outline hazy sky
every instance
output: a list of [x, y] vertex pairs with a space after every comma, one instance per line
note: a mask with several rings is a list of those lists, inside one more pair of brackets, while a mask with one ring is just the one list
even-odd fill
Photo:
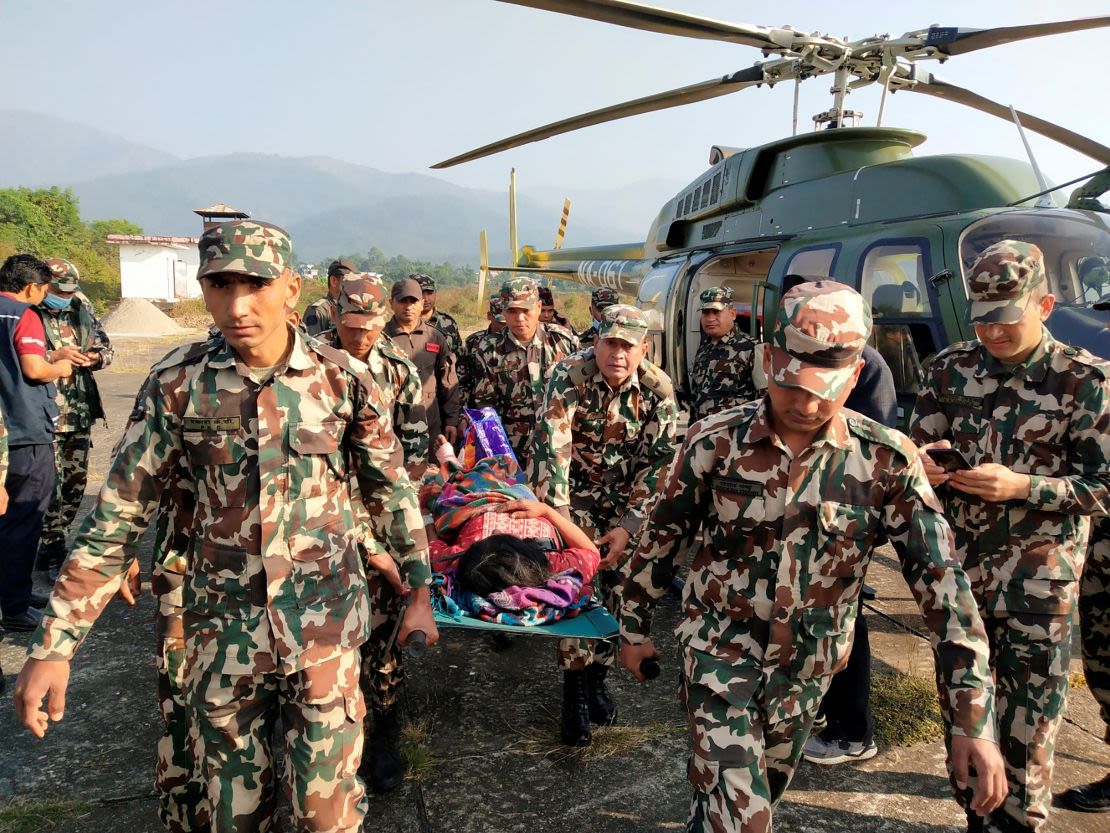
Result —
[[[731, 73], [762, 58], [753, 48], [641, 32], [485, 0], [432, 0], [201, 2], [0, 0], [5, 70], [0, 76], [0, 107], [31, 110], [94, 126], [184, 157], [247, 151], [292, 155], [328, 155], [390, 171], [426, 171], [429, 164], [513, 133], [588, 110]], [[649, 178], [688, 181], [706, 168], [709, 145], [752, 146], [789, 134], [793, 84], [783, 84], [588, 129], [437, 174], [459, 184], [500, 189], [515, 165], [522, 189], [541, 184], [576, 189], [614, 186]], [[1107, 60], [1110, 28], [999, 47], [927, 66], [942, 77], [1110, 144]], [[897, 34], [933, 24], [980, 28], [1106, 14], [1107, 0], [964, 2], [743, 3], [726, 0], [670, 0], [661, 5], [707, 16], [860, 38], [875, 33]], [[1014, 127], [992, 117], [906, 91], [889, 100], [885, 124], [923, 130], [931, 138], [918, 152], [970, 152], [1025, 157]], [[1033, 141], [1042, 168], [1058, 182], [1095, 169], [1098, 164], [1036, 136]], [[828, 75], [802, 85], [801, 123], [830, 104]], [[873, 125], [880, 95], [873, 87], [848, 97]]]

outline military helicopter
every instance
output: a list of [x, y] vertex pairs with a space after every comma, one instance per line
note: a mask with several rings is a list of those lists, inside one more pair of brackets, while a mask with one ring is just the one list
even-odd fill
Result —
[[[928, 357], [952, 342], [975, 337], [967, 319], [966, 268], [982, 249], [1004, 238], [1035, 242], [1045, 253], [1050, 288], [1058, 303], [1049, 325], [1057, 338], [1110, 359], [1107, 316], [1091, 306], [1110, 291], [1110, 213], [1097, 199], [1110, 189], [1110, 148], [1053, 123], [1013, 109], [941, 79], [920, 65], [1019, 40], [1109, 26], [1110, 16], [981, 30], [934, 26], [893, 37], [883, 34], [852, 42], [818, 33], [725, 22], [622, 0], [500, 0], [505, 2], [652, 32], [748, 45], [762, 50], [765, 60], [732, 74], [568, 118], [484, 146], [432, 166], [444, 168], [593, 125], [782, 82], [833, 76], [832, 107], [814, 118], [815, 132], [797, 134], [797, 96], [795, 91], [795, 135], [753, 148], [711, 147], [708, 169], [662, 206], [643, 243], [543, 250], [524, 245], [515, 264], [489, 268], [570, 280], [592, 287], [610, 287], [633, 296], [651, 322], [651, 356], [684, 392], [700, 339], [698, 295], [705, 287], [725, 283], [733, 288], [753, 337], [761, 337], [761, 320], [771, 320], [785, 275], [825, 276], [854, 286], [870, 301], [874, 317], [872, 341], [894, 371], [901, 409], [909, 413]], [[913, 156], [926, 137], [912, 130], [859, 126], [859, 114], [845, 108], [848, 91], [872, 84], [883, 86], [878, 125], [889, 93], [911, 92], [940, 98], [1003, 118], [1089, 156], [1106, 169], [1062, 186], [1050, 187], [1034, 162], [969, 155]], [[1062, 206], [1056, 193], [1087, 178]]]

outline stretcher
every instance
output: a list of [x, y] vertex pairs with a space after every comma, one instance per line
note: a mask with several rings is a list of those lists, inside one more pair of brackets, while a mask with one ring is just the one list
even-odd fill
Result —
[[454, 616], [436, 609], [434, 614], [437, 627], [441, 629], [454, 628], [488, 631], [498, 631], [520, 636], [533, 636], [557, 638], [573, 638], [606, 639], [617, 636], [619, 632], [619, 623], [604, 607], [596, 606], [584, 610], [574, 617], [566, 618], [547, 624], [527, 626], [505, 624], [483, 620], [464, 613]]

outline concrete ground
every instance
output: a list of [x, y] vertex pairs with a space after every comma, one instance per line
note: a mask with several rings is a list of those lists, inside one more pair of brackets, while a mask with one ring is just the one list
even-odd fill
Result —
[[[637, 729], [598, 733], [597, 744], [611, 750], [609, 757], [567, 755], [556, 741], [560, 678], [554, 667], [553, 641], [520, 635], [506, 647], [472, 631], [450, 631], [424, 659], [410, 663], [405, 707], [411, 756], [419, 767], [395, 794], [371, 798], [366, 830], [403, 833], [553, 830], [620, 832], [683, 829], [689, 792], [685, 776], [686, 741], [684, 715], [676, 699], [677, 652], [668, 631], [678, 611], [674, 597], [666, 598], [658, 617], [655, 639], [663, 652], [664, 674], [644, 686], [619, 672], [613, 681], [622, 725]], [[38, 742], [16, 723], [10, 690], [24, 657], [29, 635], [13, 633], [0, 646], [0, 660], [9, 686], [0, 699], [0, 820], [6, 803], [88, 800], [96, 806], [80, 818], [40, 828], [65, 833], [160, 831], [151, 790], [155, 743], [159, 733], [153, 662], [152, 601], [148, 593], [134, 609], [113, 601], [92, 632], [73, 665], [65, 719]], [[963, 830], [962, 815], [949, 794], [941, 742], [882, 749], [878, 756], [861, 764], [823, 767], [803, 763], [776, 815], [775, 830], [785, 833], [823, 833], [827, 831], [933, 833]], [[922, 628], [891, 553], [879, 553], [868, 580], [881, 594], [870, 619], [874, 670], [931, 675], [931, 655], [925, 642], [902, 627]], [[96, 428], [89, 502], [107, 470], [108, 452], [118, 436], [148, 365], [171, 347], [173, 342], [120, 342], [115, 366], [99, 375], [111, 428]], [[1101, 778], [1110, 768], [1110, 748], [1101, 740], [1103, 729], [1091, 694], [1083, 686], [1073, 688], [1057, 749], [1057, 789]], [[1107, 830], [1108, 818], [1055, 810], [1046, 833], [1095, 833]]]

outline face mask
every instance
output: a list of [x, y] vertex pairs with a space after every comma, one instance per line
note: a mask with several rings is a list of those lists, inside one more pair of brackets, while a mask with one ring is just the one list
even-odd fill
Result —
[[48, 293], [43, 300], [43, 304], [49, 308], [57, 310], [61, 310], [70, 306], [72, 299], [68, 299]]

